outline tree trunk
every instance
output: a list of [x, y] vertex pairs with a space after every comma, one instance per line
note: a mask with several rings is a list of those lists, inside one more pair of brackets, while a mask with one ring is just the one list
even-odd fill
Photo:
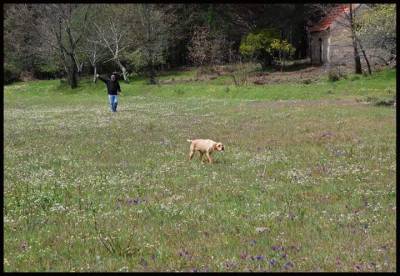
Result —
[[155, 75], [154, 67], [152, 63], [151, 63], [149, 67], [149, 83], [152, 84], [156, 84]]
[[353, 19], [353, 15], [352, 4], [350, 4], [350, 24], [352, 39], [354, 51], [355, 69], [355, 73], [358, 74], [362, 74], [362, 70], [360, 56], [358, 50], [356, 38], [355, 29]]
[[354, 45], [353, 44], [354, 50], [355, 66], [355, 73], [358, 74], [362, 74], [362, 70], [360, 57], [358, 52], [357, 45], [353, 43]]
[[127, 72], [125, 67], [121, 65], [121, 68], [124, 80], [126, 83], [129, 83], [129, 78], [128, 80]]
[[128, 78], [126, 69], [122, 64], [119, 59], [116, 59], [115, 61], [121, 70], [123, 75], [124, 81], [127, 83], [129, 83], [129, 79]]
[[70, 56], [70, 61], [68, 65], [68, 73], [67, 71], [69, 84], [70, 85], [72, 89], [77, 88], [78, 86], [78, 80], [76, 64], [75, 65], [74, 57], [72, 56]]
[[363, 48], [360, 40], [358, 38], [358, 43], [362, 52], [362, 53], [367, 65], [369, 75], [371, 75], [372, 74], [370, 64], [364, 49]]
[[80, 65], [79, 63], [78, 72], [78, 76], [80, 77], [82, 73], [83, 69], [83, 63], [81, 63]]
[[97, 76], [96, 78], [97, 72], [97, 67], [98, 66], [94, 65], [94, 71], [93, 82], [96, 83], [97, 81]]
[[68, 77], [69, 85], [70, 85], [72, 89], [77, 88], [78, 84], [77, 71], [75, 67], [73, 67], [69, 69], [68, 73]]

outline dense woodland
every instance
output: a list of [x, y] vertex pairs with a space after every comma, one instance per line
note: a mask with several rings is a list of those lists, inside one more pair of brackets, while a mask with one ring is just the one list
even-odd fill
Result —
[[[141, 75], [148, 77], [151, 83], [156, 83], [156, 77], [158, 72], [184, 66], [198, 66], [202, 67], [248, 60], [258, 60], [264, 69], [283, 59], [302, 59], [307, 57], [308, 41], [306, 27], [319, 21], [335, 4], [178, 4], [4, 4], [4, 75], [6, 83], [18, 80], [37, 78], [66, 78], [72, 88], [77, 87], [81, 76], [102, 73], [119, 72], [124, 80], [128, 82], [130, 77]], [[356, 34], [363, 36], [371, 43], [389, 45], [390, 59], [395, 58], [395, 5], [383, 5], [369, 4], [372, 11], [358, 21]], [[383, 27], [387, 29], [379, 31]]]

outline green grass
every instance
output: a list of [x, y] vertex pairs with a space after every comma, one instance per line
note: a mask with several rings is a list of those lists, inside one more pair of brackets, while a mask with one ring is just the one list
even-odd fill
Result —
[[[121, 83], [124, 96], [120, 97], [119, 113], [109, 113], [104, 84], [83, 81], [78, 89], [71, 91], [56, 80], [19, 83], [4, 87], [4, 271], [314, 271], [396, 271], [396, 197], [395, 110], [391, 107], [361, 103], [369, 97], [382, 98], [395, 96], [395, 71], [384, 71], [368, 77], [331, 83], [324, 80], [307, 85], [295, 84], [238, 87], [212, 82], [153, 86], [135, 80], [130, 84]], [[224, 143], [226, 152], [214, 155], [215, 164], [201, 164], [198, 157], [188, 162], [189, 145], [186, 138], [212, 138]], [[257, 232], [258, 227], [265, 227], [265, 231]]]

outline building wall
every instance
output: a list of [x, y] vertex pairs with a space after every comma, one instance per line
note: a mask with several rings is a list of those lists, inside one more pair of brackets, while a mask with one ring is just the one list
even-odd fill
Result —
[[344, 15], [337, 18], [337, 20], [333, 22], [330, 29], [330, 33], [331, 37], [329, 46], [330, 48], [330, 65], [335, 66], [354, 66], [354, 50], [352, 42], [351, 32], [350, 25], [348, 18]]
[[[331, 66], [342, 66], [352, 70], [354, 69], [354, 51], [352, 42], [350, 25], [348, 15], [344, 14], [336, 19], [326, 31], [311, 33], [311, 58], [313, 64], [319, 64], [319, 45], [318, 39], [322, 38], [322, 45], [323, 49], [322, 54], [322, 63]], [[365, 61], [359, 48], [359, 52], [363, 69], [366, 69]], [[361, 4], [354, 12], [357, 14], [365, 8]]]

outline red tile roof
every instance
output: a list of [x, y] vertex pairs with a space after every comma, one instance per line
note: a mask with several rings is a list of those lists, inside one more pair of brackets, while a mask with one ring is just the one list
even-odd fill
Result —
[[346, 12], [346, 13], [349, 12], [349, 4], [342, 4], [333, 8], [326, 16], [308, 30], [311, 32], [318, 32], [323, 31], [330, 27], [330, 26], [336, 18]]

